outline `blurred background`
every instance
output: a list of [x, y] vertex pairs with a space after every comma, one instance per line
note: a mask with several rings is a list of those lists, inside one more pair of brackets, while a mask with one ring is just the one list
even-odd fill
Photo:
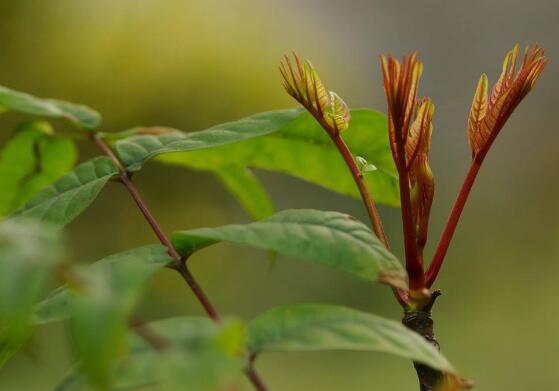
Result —
[[[436, 242], [469, 163], [469, 149], [466, 139], [466, 118], [479, 75], [486, 71], [493, 83], [499, 74], [503, 55], [515, 44], [541, 43], [551, 60], [539, 84], [510, 120], [490, 153], [469, 201], [437, 286], [445, 292], [435, 309], [436, 331], [445, 353], [463, 373], [477, 382], [476, 390], [528, 390], [553, 391], [559, 389], [559, 169], [559, 134], [555, 116], [559, 108], [559, 7], [556, 0], [435, 1], [371, 0], [323, 1], [315, 0], [93, 0], [0, 0], [0, 84], [37, 94], [85, 103], [104, 114], [104, 131], [120, 130], [137, 125], [167, 125], [191, 132], [259, 111], [295, 106], [282, 89], [277, 66], [282, 54], [294, 48], [313, 61], [324, 81], [354, 107], [385, 108], [377, 55], [390, 51], [397, 55], [418, 49], [426, 66], [420, 94], [432, 96], [437, 107], [432, 156], [437, 189], [431, 228], [431, 242]], [[219, 244], [191, 258], [191, 268], [221, 312], [249, 319], [266, 309], [282, 303], [309, 302], [338, 303], [399, 319], [401, 314], [388, 289], [362, 282], [325, 268], [281, 257], [271, 271], [266, 253]], [[263, 355], [257, 365], [272, 390], [416, 390], [416, 380], [410, 362], [382, 354], [334, 352]], [[136, 180], [153, 211], [167, 231], [250, 220], [248, 216], [212, 175], [150, 163]], [[116, 251], [156, 241], [123, 188], [113, 184], [107, 187], [92, 207], [68, 228], [70, 260], [89, 263]], [[30, 351], [15, 357], [0, 373], [0, 389], [8, 391], [50, 390], [61, 378], [72, 361], [62, 325], [41, 328]], [[279, 209], [307, 207], [346, 211], [366, 221], [361, 203], [280, 174], [258, 172]], [[163, 270], [152, 283], [139, 312], [147, 319], [203, 313], [189, 290], [173, 272]], [[394, 249], [402, 242], [397, 209], [381, 208]], [[19, 118], [11, 114], [1, 117], [2, 140]], [[96, 153], [87, 145], [81, 145], [82, 160]]]

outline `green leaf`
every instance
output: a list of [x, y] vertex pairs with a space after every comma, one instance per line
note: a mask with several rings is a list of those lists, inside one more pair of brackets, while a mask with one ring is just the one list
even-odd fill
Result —
[[[288, 174], [345, 195], [359, 198], [360, 194], [345, 163], [330, 138], [309, 113], [303, 113], [293, 121], [264, 136], [221, 147], [196, 151], [192, 150], [188, 153], [176, 153], [161, 155], [156, 159], [165, 163], [214, 172], [224, 167], [235, 166], [244, 166]], [[352, 118], [349, 128], [343, 132], [343, 137], [355, 156], [360, 156], [378, 169], [365, 176], [365, 182], [376, 202], [391, 206], [399, 206], [398, 178], [389, 145], [386, 115], [379, 112], [363, 109], [351, 111]]]
[[33, 308], [42, 293], [62, 255], [59, 232], [51, 226], [34, 221], [20, 220], [7, 220], [0, 223], [0, 367], [27, 339], [31, 333], [33, 324], [32, 320]]
[[377, 170], [377, 167], [367, 162], [363, 157], [357, 156], [356, 161], [361, 172], [362, 173], [372, 172]]
[[78, 166], [71, 172], [67, 174], [50, 186], [40, 192], [27, 203], [16, 215], [46, 221], [59, 226], [67, 225], [86, 209], [94, 200], [101, 190], [110, 179], [118, 174], [118, 170], [113, 162], [108, 157], [97, 157]]
[[74, 167], [77, 155], [76, 147], [72, 141], [64, 138], [54, 137], [50, 125], [43, 121], [32, 121], [20, 125], [16, 130], [13, 136], [0, 152], [0, 196], [0, 216], [5, 216], [24, 205], [29, 199], [39, 191], [50, 185]]
[[[148, 325], [150, 331], [168, 343], [164, 351], [156, 351], [143, 340], [136, 335], [132, 338], [130, 357], [119, 370], [114, 382], [120, 386], [127, 385], [163, 384], [165, 389], [174, 390], [212, 391], [236, 382], [242, 374], [242, 370], [245, 363], [241, 357], [246, 351], [246, 327], [241, 321], [234, 319], [225, 319], [222, 323], [218, 324], [207, 318], [193, 317], [179, 317], [153, 322]], [[138, 369], [131, 371], [137, 364], [139, 360], [145, 368], [142, 372], [144, 377], [142, 384], [138, 384]], [[144, 365], [150, 361], [152, 365]]]
[[270, 216], [274, 211], [272, 203], [268, 195], [257, 178], [250, 169], [242, 167], [237, 167], [233, 166], [221, 168], [215, 172], [229, 191], [234, 194], [239, 201], [254, 219], [258, 220]]
[[95, 130], [99, 125], [101, 119], [99, 113], [85, 106], [53, 99], [43, 99], [24, 93], [0, 86], [0, 106], [9, 110], [43, 117], [68, 119], [78, 126], [90, 130]]
[[73, 344], [76, 354], [80, 359], [80, 367], [93, 384], [102, 388], [106, 386], [121, 354], [126, 350], [128, 319], [133, 308], [148, 280], [159, 270], [172, 261], [165, 247], [160, 245], [150, 245], [112, 255], [90, 265], [77, 270], [72, 279], [72, 289], [65, 287], [58, 288], [36, 307], [35, 321], [38, 325], [70, 317], [70, 328]]
[[[133, 291], [144, 284], [159, 270], [171, 261], [165, 247], [160, 245], [149, 245], [111, 255], [89, 265], [84, 273], [106, 278], [116, 284], [122, 284], [119, 288], [128, 291]], [[48, 297], [36, 306], [35, 313], [35, 323], [42, 324], [62, 320], [71, 316], [73, 304], [75, 299], [69, 290], [67, 286], [62, 286], [50, 293]], [[129, 276], [123, 275], [129, 271]], [[123, 281], [116, 281], [119, 277]]]
[[[137, 334], [131, 334], [129, 354], [113, 373], [110, 390], [122, 390], [154, 385], [161, 385], [167, 390], [211, 391], [235, 384], [245, 363], [239, 356], [246, 351], [246, 332], [244, 324], [234, 319], [227, 319], [219, 325], [207, 318], [191, 317], [182, 317], [162, 320], [148, 324], [147, 328], [152, 335], [165, 342], [165, 347], [156, 350]], [[83, 376], [73, 370], [54, 391], [72, 391], [83, 390], [86, 382]]]
[[[234, 143], [247, 139], [271, 133], [276, 131], [294, 119], [301, 113], [300, 109], [274, 111], [257, 114], [237, 121], [221, 124], [200, 132], [184, 133], [171, 128], [159, 135], [147, 135], [131, 137], [116, 142], [116, 152], [129, 171], [138, 171], [146, 161], [158, 155], [174, 152], [182, 152], [212, 148], [217, 146]], [[144, 131], [140, 128], [138, 132]]]
[[396, 279], [398, 275], [404, 284], [404, 273], [400, 263], [381, 243], [367, 226], [348, 215], [340, 213], [301, 209], [283, 211], [263, 220], [243, 225], [228, 225], [216, 228], [202, 228], [176, 232], [172, 237], [173, 245], [182, 256], [188, 256], [198, 250], [221, 241], [225, 241], [273, 251], [312, 262], [321, 263], [370, 281], [376, 280], [385, 273], [390, 273]]
[[[183, 133], [174, 129], [162, 128], [139, 128], [127, 130], [118, 134], [106, 134], [107, 139], [116, 139], [116, 152], [130, 171], [137, 171], [148, 160], [154, 157], [163, 162], [195, 169], [209, 171], [219, 176], [254, 218], [263, 217], [268, 204], [267, 197], [263, 191], [258, 190], [258, 201], [246, 202], [255, 195], [255, 186], [245, 187], [236, 181], [232, 184], [232, 177], [224, 179], [223, 173], [234, 169], [238, 174], [242, 168], [253, 167], [292, 175], [346, 195], [360, 197], [359, 192], [343, 160], [327, 134], [308, 113], [304, 113], [299, 109], [287, 110], [263, 113], [234, 122], [227, 123], [201, 132]], [[379, 170], [366, 177], [365, 181], [377, 202], [392, 206], [399, 206], [399, 197], [397, 176], [389, 146], [386, 115], [370, 110], [353, 110], [350, 128], [344, 132], [344, 138], [354, 153], [363, 157]]]
[[277, 307], [266, 312], [249, 323], [249, 350], [255, 354], [270, 351], [306, 351], [339, 350], [379, 351], [410, 359], [450, 373], [454, 372], [453, 367], [441, 353], [418, 334], [408, 329], [398, 322], [344, 307], [322, 304], [296, 304]]
[[129, 318], [136, 302], [142, 292], [147, 280], [157, 271], [172, 261], [165, 247], [160, 245], [142, 247], [108, 257], [92, 266], [78, 269], [74, 278], [73, 288], [69, 293], [70, 327], [73, 348], [80, 360], [80, 366], [92, 384], [102, 389], [109, 384], [111, 373], [116, 366], [120, 354], [125, 351], [126, 347]]

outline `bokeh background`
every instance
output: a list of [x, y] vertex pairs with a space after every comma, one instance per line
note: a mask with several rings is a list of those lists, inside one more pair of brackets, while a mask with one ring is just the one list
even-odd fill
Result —
[[[538, 86], [512, 117], [487, 160], [470, 199], [438, 284], [445, 293], [436, 306], [436, 331], [445, 353], [465, 375], [475, 380], [479, 391], [536, 389], [540, 391], [559, 390], [559, 162], [559, 135], [556, 116], [559, 109], [559, 6], [556, 0], [491, 0], [447, 1], [361, 0], [331, 1], [307, 0], [2, 0], [0, 10], [0, 84], [46, 96], [53, 96], [90, 105], [104, 114], [104, 131], [119, 130], [136, 125], [165, 125], [191, 131], [260, 111], [295, 106], [282, 90], [276, 66], [282, 54], [294, 48], [315, 63], [327, 85], [355, 107], [385, 108], [377, 55], [390, 51], [396, 54], [419, 49], [426, 67], [420, 93], [431, 96], [437, 106], [432, 161], [437, 187], [430, 241], [436, 241], [470, 160], [465, 133], [467, 113], [480, 72], [487, 72], [493, 82], [498, 75], [503, 56], [512, 45], [538, 42], [546, 47], [550, 62]], [[282, 257], [271, 271], [266, 253], [222, 245], [204, 251], [191, 260], [193, 272], [222, 312], [249, 319], [267, 308], [283, 303], [310, 302], [338, 303], [396, 318], [401, 316], [389, 290], [322, 268]], [[268, 354], [261, 357], [257, 366], [273, 390], [417, 390], [413, 369], [407, 361], [380, 354], [334, 352], [330, 353]], [[152, 163], [136, 178], [145, 198], [167, 231], [250, 220], [236, 202], [211, 175]], [[119, 185], [110, 185], [90, 209], [68, 228], [70, 260], [88, 263], [121, 249], [156, 242], [131, 200]], [[28, 353], [18, 355], [0, 373], [0, 389], [8, 391], [49, 390], [61, 378], [72, 361], [61, 325], [42, 328]], [[361, 203], [280, 174], [257, 172], [273, 196], [277, 209], [300, 207], [341, 210], [366, 220]], [[203, 312], [176, 274], [164, 270], [151, 285], [139, 312], [147, 319]], [[394, 248], [400, 243], [399, 215], [395, 209], [381, 208]], [[5, 135], [19, 118], [13, 114], [0, 119]], [[81, 145], [82, 160], [95, 153], [88, 145]]]

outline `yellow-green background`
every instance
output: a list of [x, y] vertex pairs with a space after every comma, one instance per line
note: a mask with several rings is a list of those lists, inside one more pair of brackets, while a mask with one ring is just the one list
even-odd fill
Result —
[[[465, 133], [467, 113], [479, 74], [486, 71], [494, 82], [504, 54], [515, 42], [544, 44], [551, 62], [537, 87], [512, 117], [489, 156], [473, 192], [437, 286], [445, 291], [436, 308], [436, 331], [446, 354], [464, 374], [476, 380], [478, 391], [559, 390], [559, 183], [558, 75], [559, 33], [559, 7], [556, 0], [479, 0], [457, 1], [350, 0], [342, 1], [296, 0], [1, 0], [0, 5], [0, 84], [46, 96], [53, 96], [92, 105], [105, 115], [103, 130], [119, 130], [136, 125], [169, 125], [189, 132], [259, 111], [294, 106], [281, 87], [277, 67], [281, 55], [293, 48], [312, 60], [330, 89], [339, 93], [354, 107], [384, 108], [377, 55], [390, 51], [398, 55], [405, 51], [419, 50], [426, 65], [420, 93], [432, 96], [437, 107], [432, 158], [437, 187], [430, 241], [437, 239], [470, 158]], [[339, 303], [399, 319], [399, 311], [388, 289], [367, 284], [327, 269], [282, 258], [271, 272], [265, 253], [222, 245], [205, 251], [191, 259], [191, 268], [221, 312], [250, 318], [270, 307], [283, 303], [306, 302]], [[266, 354], [257, 365], [272, 390], [416, 390], [416, 381], [409, 362], [381, 354], [338, 352], [330, 353]], [[138, 186], [166, 230], [248, 221], [248, 217], [215, 179], [207, 174], [151, 164], [137, 178]], [[70, 260], [90, 262], [116, 251], [156, 241], [123, 189], [112, 183], [88, 211], [68, 227]], [[27, 355], [19, 355], [0, 371], [1, 391], [49, 390], [63, 375], [71, 360], [60, 325], [41, 329]], [[342, 210], [366, 219], [361, 203], [278, 174], [258, 172], [279, 209], [301, 207]], [[147, 319], [184, 314], [202, 314], [192, 295], [176, 275], [164, 270], [153, 282], [139, 311]], [[394, 248], [398, 248], [400, 235], [397, 210], [381, 209]], [[6, 115], [0, 118], [3, 140], [20, 116]], [[93, 154], [95, 150], [83, 144], [82, 159]]]

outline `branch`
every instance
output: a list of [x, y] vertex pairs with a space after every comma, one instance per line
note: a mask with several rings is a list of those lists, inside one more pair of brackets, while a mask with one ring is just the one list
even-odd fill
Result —
[[[331, 137], [347, 165], [360, 192], [363, 203], [368, 213], [374, 232], [388, 250], [390, 250], [389, 244], [384, 230], [382, 222], [377, 210], [375, 203], [364, 182], [362, 174], [358, 167], [352, 154], [349, 148], [339, 134]], [[407, 307], [407, 293], [404, 291], [393, 287], [393, 292], [395, 297], [403, 308]]]
[[464, 208], [480, 168], [483, 160], [484, 155], [481, 159], [474, 158], [456, 200], [438, 244], [434, 255], [426, 275], [426, 283], [427, 287], [431, 287], [435, 281], [444, 261], [444, 259], [455, 231], [462, 212]]
[[134, 332], [150, 345], [154, 350], [161, 351], [165, 351], [168, 347], [168, 341], [156, 333], [140, 318], [135, 316], [131, 318], [129, 326], [132, 330]]
[[388, 250], [389, 244], [377, 209], [375, 203], [370, 194], [363, 180], [362, 174], [356, 163], [354, 158], [346, 143], [344, 141], [338, 133], [332, 139], [347, 165], [360, 192], [364, 204], [368, 214], [374, 231], [377, 236]]
[[[174, 262], [173, 268], [180, 274], [191, 289], [210, 318], [217, 322], [220, 322], [220, 315], [187, 267], [184, 261], [173, 246], [150, 211], [120, 160], [101, 137], [93, 133], [90, 137], [100, 150], [114, 162], [118, 169], [120, 180], [127, 189], [139, 208], [148, 223], [162, 244], [167, 247], [169, 255], [173, 258]], [[267, 391], [266, 387], [254, 368], [252, 360], [245, 371], [247, 376], [257, 391]]]

